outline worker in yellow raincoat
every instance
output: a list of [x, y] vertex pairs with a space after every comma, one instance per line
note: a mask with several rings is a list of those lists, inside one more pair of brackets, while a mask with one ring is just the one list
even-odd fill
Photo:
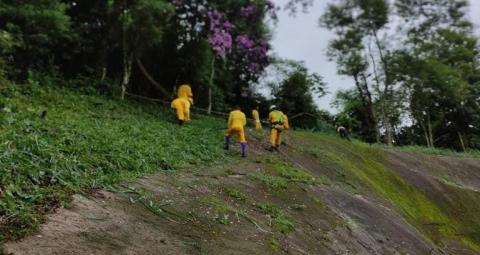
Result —
[[228, 121], [228, 128], [225, 133], [225, 149], [228, 151], [232, 136], [238, 136], [240, 141], [242, 157], [246, 157], [247, 142], [245, 135], [246, 117], [239, 106], [235, 106], [233, 110], [230, 113]]
[[254, 120], [255, 124], [255, 129], [258, 130], [262, 129], [262, 127], [259, 114], [258, 107], [258, 106], [253, 110], [252, 111], [252, 116]]
[[193, 95], [192, 91], [191, 86], [187, 84], [184, 84], [180, 86], [177, 91], [177, 97], [187, 99], [188, 103], [188, 104], [186, 108], [186, 112], [185, 121], [191, 121], [190, 112], [191, 105], [193, 105]]
[[270, 150], [277, 150], [280, 145], [281, 141], [281, 134], [284, 129], [285, 131], [285, 122], [284, 118], [285, 114], [281, 111], [276, 109], [276, 105], [272, 105], [270, 108], [271, 112], [269, 114], [268, 120], [270, 124], [271, 128], [270, 140], [271, 146]]
[[171, 104], [171, 109], [172, 107], [175, 111], [179, 125], [182, 126], [187, 120], [187, 110], [189, 106], [189, 102], [187, 99], [183, 98], [178, 98], [174, 100], [173, 100]]
[[[287, 116], [285, 113], [283, 116], [284, 130], [284, 132], [289, 129], [290, 129], [289, 121]], [[283, 145], [287, 145], [286, 137], [285, 133], [284, 133], [281, 143]]]

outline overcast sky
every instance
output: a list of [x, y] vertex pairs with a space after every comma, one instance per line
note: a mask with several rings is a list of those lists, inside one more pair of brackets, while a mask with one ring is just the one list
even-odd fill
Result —
[[[326, 51], [329, 40], [334, 36], [327, 30], [319, 27], [318, 21], [326, 6], [331, 0], [314, 0], [314, 5], [307, 14], [301, 13], [297, 14], [296, 17], [291, 17], [287, 12], [283, 10], [279, 12], [279, 21], [275, 30], [273, 43], [274, 52], [281, 57], [305, 62], [310, 71], [318, 73], [323, 76], [328, 84], [328, 90], [331, 93], [317, 101], [320, 108], [334, 112], [335, 111], [330, 104], [334, 97], [336, 91], [353, 87], [353, 81], [347, 77], [337, 75], [336, 66], [334, 62], [329, 62], [326, 56]], [[471, 19], [475, 24], [476, 31], [480, 33], [480, 0], [470, 0], [471, 4], [469, 14]], [[280, 6], [284, 6], [289, 0], [276, 0], [275, 3]]]

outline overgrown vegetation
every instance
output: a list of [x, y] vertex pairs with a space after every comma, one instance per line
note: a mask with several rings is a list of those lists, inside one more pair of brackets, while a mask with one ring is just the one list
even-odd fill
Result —
[[219, 146], [223, 134], [218, 131], [225, 125], [221, 119], [203, 117], [180, 129], [175, 123], [173, 114], [158, 105], [133, 102], [121, 102], [96, 95], [85, 95], [68, 89], [32, 82], [32, 84], [17, 86], [10, 85], [2, 87], [0, 139], [0, 167], [3, 171], [0, 175], [0, 241], [21, 237], [42, 222], [42, 213], [52, 210], [65, 203], [72, 192], [101, 188], [125, 180], [160, 171], [172, 171], [182, 166], [199, 164], [207, 165], [226, 156]]

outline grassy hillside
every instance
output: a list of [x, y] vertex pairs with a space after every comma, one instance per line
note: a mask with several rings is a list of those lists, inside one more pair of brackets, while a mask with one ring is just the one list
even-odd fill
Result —
[[[88, 95], [62, 87], [30, 85], [26, 86], [5, 86], [1, 89], [0, 158], [0, 242], [21, 237], [35, 229], [52, 209], [68, 205], [72, 194], [106, 188], [151, 173], [170, 173], [174, 174], [152, 176], [136, 184], [138, 188], [122, 199], [108, 202], [115, 208], [115, 203], [141, 202], [153, 215], [149, 222], [165, 218], [152, 227], [152, 231], [174, 234], [171, 241], [181, 240], [217, 251], [218, 247], [230, 250], [240, 244], [251, 253], [266, 249], [287, 253], [292, 244], [312, 253], [334, 251], [376, 252], [380, 254], [401, 253], [422, 253], [436, 245], [447, 254], [469, 254], [480, 251], [480, 161], [472, 159], [432, 156], [425, 153], [456, 155], [437, 151], [407, 148], [408, 153], [360, 143], [343, 141], [332, 135], [289, 131], [288, 146], [283, 146], [280, 154], [271, 154], [263, 149], [265, 138], [259, 134], [250, 136], [249, 158], [232, 160], [232, 154], [222, 151], [224, 119], [197, 116], [191, 124], [181, 128], [177, 125], [172, 112], [158, 105], [116, 100], [94, 94]], [[137, 218], [145, 212], [132, 203], [128, 207]], [[253, 246], [248, 237], [258, 235], [262, 241]], [[71, 243], [64, 243], [66, 249], [78, 241], [78, 235], [72, 235]], [[114, 218], [103, 223], [108, 230], [116, 222]], [[191, 225], [199, 228], [192, 236]], [[403, 243], [416, 243], [411, 246], [397, 246]]]
[[[357, 194], [375, 196], [387, 202], [387, 206], [392, 206], [403, 215], [406, 219], [431, 240], [439, 245], [446, 241], [458, 241], [475, 250], [480, 252], [480, 213], [480, 192], [469, 189], [460, 183], [450, 180], [450, 176], [443, 175], [435, 169], [442, 167], [436, 161], [441, 158], [419, 156], [418, 161], [427, 161], [426, 165], [419, 168], [420, 173], [415, 172], [419, 162], [405, 160], [405, 170], [391, 163], [391, 157], [386, 151], [361, 143], [349, 143], [332, 136], [309, 133], [298, 133], [298, 138], [296, 142], [303, 145], [298, 147], [301, 152], [313, 157], [319, 168], [344, 190]], [[472, 167], [467, 164], [463, 165], [457, 162], [453, 163], [446, 168], [458, 170], [453, 168]], [[450, 161], [457, 161], [451, 157]], [[431, 153], [437, 154], [438, 150]]]
[[[182, 128], [178, 127], [171, 112], [155, 104], [144, 104], [128, 101], [122, 102], [95, 95], [86, 95], [67, 89], [57, 87], [32, 85], [26, 86], [10, 86], [3, 86], [0, 92], [0, 170], [0, 240], [13, 239], [23, 235], [41, 222], [44, 213], [68, 201], [69, 195], [73, 192], [96, 189], [153, 172], [173, 170], [183, 166], [205, 164], [220, 160], [225, 160], [225, 154], [221, 149], [223, 120], [204, 117], [194, 120], [193, 124]], [[43, 111], [47, 111], [45, 118], [41, 117]]]

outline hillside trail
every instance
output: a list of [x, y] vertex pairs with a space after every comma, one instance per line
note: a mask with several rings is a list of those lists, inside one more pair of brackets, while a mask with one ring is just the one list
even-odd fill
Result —
[[[105, 190], [100, 190], [87, 194], [75, 194], [70, 207], [59, 209], [49, 216], [38, 232], [20, 241], [5, 244], [3, 248], [6, 254], [250, 254], [475, 254], [453, 245], [451, 249], [439, 249], [409, 224], [394, 210], [376, 196], [354, 194], [334, 185], [311, 185], [293, 182], [283, 189], [276, 189], [266, 184], [275, 179], [266, 175], [277, 161], [285, 161], [314, 176], [323, 176], [326, 170], [312, 158], [297, 151], [294, 147], [302, 145], [302, 141], [292, 136], [288, 137], [288, 145], [282, 147], [281, 152], [273, 154], [265, 149], [266, 141], [263, 135], [250, 135], [248, 158], [240, 159], [235, 147], [231, 153], [234, 159], [227, 162], [201, 167], [187, 167], [174, 172], [152, 175]], [[479, 189], [478, 183], [471, 181], [470, 186]], [[399, 158], [398, 164], [407, 162]]]

